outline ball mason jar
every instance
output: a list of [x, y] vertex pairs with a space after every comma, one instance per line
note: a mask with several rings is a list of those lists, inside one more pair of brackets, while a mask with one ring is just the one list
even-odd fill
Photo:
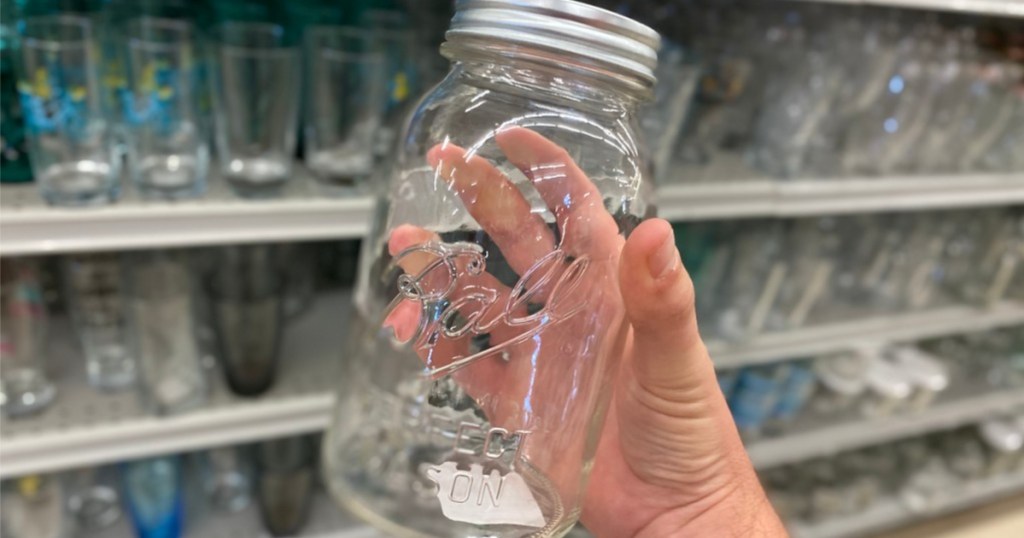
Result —
[[653, 210], [644, 151], [638, 140], [637, 108], [652, 94], [659, 34], [643, 25], [608, 11], [567, 0], [460, 0], [441, 51], [451, 62], [451, 72], [419, 103], [395, 148], [387, 193], [380, 196], [371, 235], [364, 241], [355, 300], [355, 320], [350, 330], [336, 408], [324, 445], [325, 474], [331, 490], [341, 504], [392, 535], [443, 537], [562, 537], [577, 521], [627, 330], [618, 283], [619, 256], [627, 233]]

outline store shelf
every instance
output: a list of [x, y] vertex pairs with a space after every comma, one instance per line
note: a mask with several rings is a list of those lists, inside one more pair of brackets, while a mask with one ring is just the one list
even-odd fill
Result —
[[37, 416], [4, 420], [0, 429], [0, 478], [107, 463], [159, 454], [164, 454], [318, 431], [327, 425], [336, 382], [335, 365], [340, 358], [350, 303], [349, 294], [335, 294], [318, 298], [311, 308], [286, 328], [278, 378], [270, 391], [259, 398], [245, 399], [234, 396], [222, 385], [220, 371], [211, 371], [212, 390], [206, 406], [180, 415], [157, 417], [148, 413], [136, 392], [101, 393], [86, 385], [83, 361], [66, 328], [55, 322], [49, 352], [57, 369], [58, 396], [54, 404]]
[[[200, 199], [177, 202], [144, 201], [127, 188], [121, 200], [111, 206], [65, 209], [49, 207], [42, 203], [33, 185], [0, 187], [0, 255], [18, 255], [84, 251], [117, 250], [255, 242], [353, 238], [366, 234], [374, 203], [369, 196], [330, 197], [301, 168], [281, 199], [241, 200], [230, 193], [223, 182], [213, 177], [208, 193]], [[1024, 203], [1024, 178], [1020, 174], [984, 175], [970, 174], [953, 176], [782, 181], [763, 179], [730, 181], [719, 178], [748, 178], [757, 175], [734, 156], [724, 156], [708, 167], [692, 171], [681, 169], [678, 174], [688, 182], [668, 185], [659, 190], [659, 215], [672, 220], [701, 220], [750, 217], [784, 217], [861, 212], [992, 206]]]
[[1024, 492], [1024, 473], [1000, 477], [972, 484], [967, 484], [946, 492], [931, 510], [919, 512], [910, 510], [895, 498], [884, 498], [864, 512], [830, 520], [815, 524], [800, 524], [792, 525], [790, 530], [794, 538], [850, 538], [868, 535], [920, 520], [954, 512], [983, 504], [1007, 496]]
[[806, 2], [863, 5], [931, 10], [986, 15], [1017, 17], [1024, 17], [1024, 0], [801, 0]]
[[781, 359], [805, 357], [848, 349], [865, 344], [909, 341], [951, 334], [966, 333], [1024, 324], [1024, 305], [1013, 301], [1006, 301], [987, 309], [964, 306], [953, 306], [918, 312], [873, 317], [861, 320], [831, 323], [785, 331], [764, 334], [742, 343], [709, 342], [708, 348], [717, 368], [726, 369], [775, 361]]
[[743, 217], [796, 217], [812, 215], [996, 206], [1024, 203], [1024, 174], [963, 174], [938, 176], [778, 181], [769, 180], [696, 182], [667, 185], [659, 189], [659, 215], [670, 220], [704, 220]]
[[839, 452], [948, 429], [975, 422], [989, 416], [1024, 406], [1024, 390], [1007, 390], [991, 392], [981, 392], [937, 402], [924, 411], [871, 419], [856, 418], [837, 423], [833, 420], [807, 426], [806, 430], [778, 437], [760, 440], [747, 445], [748, 454], [756, 467], [762, 469], [828, 455]]
[[13, 255], [191, 246], [218, 244], [307, 240], [362, 237], [367, 231], [373, 204], [369, 196], [329, 196], [300, 168], [280, 199], [242, 200], [231, 194], [223, 181], [212, 177], [207, 193], [200, 199], [174, 202], [140, 200], [129, 188], [117, 203], [107, 206], [80, 208], [53, 208], [43, 203], [33, 185], [3, 186], [0, 191], [0, 255]]

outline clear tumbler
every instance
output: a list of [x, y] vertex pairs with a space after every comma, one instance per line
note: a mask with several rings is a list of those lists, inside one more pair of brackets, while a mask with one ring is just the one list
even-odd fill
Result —
[[566, 535], [577, 521], [610, 393], [606, 388], [621, 356], [627, 330], [617, 276], [623, 239], [650, 210], [647, 160], [638, 139], [637, 108], [652, 95], [659, 34], [623, 16], [569, 0], [526, 3], [516, 0], [460, 1], [441, 52], [452, 61], [452, 71], [414, 110], [390, 159], [394, 164], [387, 197], [379, 200], [373, 234], [365, 239], [345, 374], [338, 385], [337, 407], [323, 446], [328, 486], [340, 502], [390, 535], [454, 537], [550, 537]]
[[139, 363], [141, 384], [147, 402], [157, 413], [166, 414], [192, 409], [205, 401], [207, 390], [207, 382], [200, 360], [200, 355], [194, 328], [195, 310], [191, 270], [187, 255], [181, 252], [147, 252], [131, 255], [129, 269], [129, 312]]
[[204, 190], [209, 158], [208, 142], [198, 110], [200, 88], [195, 33], [190, 23], [183, 20], [143, 17], [132, 21], [127, 26], [127, 54], [129, 69], [128, 90], [122, 96], [123, 115], [127, 124], [128, 163], [137, 188], [146, 196], [174, 199], [198, 195]]
[[301, 78], [301, 62], [298, 49], [287, 44], [284, 27], [272, 24], [229, 22], [217, 28], [212, 72], [217, 148], [220, 171], [237, 194], [244, 197], [266, 197], [276, 195], [291, 176], [296, 146]]
[[28, 415], [44, 409], [53, 401], [57, 393], [56, 387], [48, 377], [46, 371], [47, 315], [39, 279], [38, 259], [5, 259], [0, 268], [0, 297], [2, 301], [2, 332], [0, 370], [2, 385], [0, 400], [7, 415], [12, 416]]
[[313, 26], [306, 29], [305, 38], [306, 91], [305, 98], [305, 137], [307, 164], [317, 178], [326, 184], [339, 187], [353, 187], [372, 173], [374, 161], [374, 148], [383, 112], [385, 55], [377, 51], [373, 34], [358, 29], [335, 26]]
[[68, 256], [64, 261], [64, 280], [70, 314], [85, 356], [87, 377], [92, 386], [103, 389], [117, 389], [134, 384], [137, 370], [134, 356], [129, 348], [126, 309], [127, 292], [123, 277], [119, 254], [84, 254]]
[[24, 24], [18, 87], [25, 119], [31, 160], [36, 181], [44, 198], [49, 204], [71, 206], [102, 204], [116, 199], [119, 187], [120, 159], [112, 140], [110, 126], [102, 108], [103, 94], [98, 75], [99, 55], [93, 27], [87, 18], [62, 15], [29, 18]]

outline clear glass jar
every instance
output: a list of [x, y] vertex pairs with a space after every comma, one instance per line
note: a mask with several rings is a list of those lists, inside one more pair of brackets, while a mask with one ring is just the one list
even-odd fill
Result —
[[616, 14], [572, 1], [460, 0], [441, 52], [453, 62], [451, 72], [418, 104], [396, 148], [388, 193], [378, 203], [373, 233], [364, 243], [349, 354], [324, 452], [327, 480], [336, 497], [350, 509], [393, 535], [461, 537], [563, 536], [577, 520], [610, 392], [607, 384], [617, 365], [627, 335], [617, 277], [620, 250], [629, 231], [651, 210], [645, 160], [638, 138], [637, 107], [651, 95], [658, 37], [653, 30]]

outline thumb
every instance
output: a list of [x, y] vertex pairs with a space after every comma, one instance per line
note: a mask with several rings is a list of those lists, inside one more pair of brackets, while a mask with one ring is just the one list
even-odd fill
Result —
[[663, 397], [701, 399], [711, 395], [710, 389], [718, 390], [712, 364], [699, 334], [695, 310], [694, 286], [682, 263], [670, 224], [661, 218], [643, 222], [633, 231], [623, 249], [620, 272], [620, 284], [627, 313], [633, 329], [634, 351], [631, 367], [638, 383]]
[[[623, 365], [622, 381], [616, 404], [621, 439], [630, 439], [621, 448], [626, 461], [641, 479], [668, 487], [684, 484], [699, 484], [712, 488], [723, 486], [719, 481], [733, 475], [727, 469], [736, 465], [735, 457], [747, 459], [716, 378], [712, 362], [698, 332], [693, 284], [682, 263], [670, 224], [658, 218], [644, 222], [633, 231], [623, 249], [620, 271], [620, 284], [627, 315], [632, 327], [632, 354]], [[702, 487], [686, 492], [700, 498]], [[740, 465], [749, 468], [749, 460]]]

